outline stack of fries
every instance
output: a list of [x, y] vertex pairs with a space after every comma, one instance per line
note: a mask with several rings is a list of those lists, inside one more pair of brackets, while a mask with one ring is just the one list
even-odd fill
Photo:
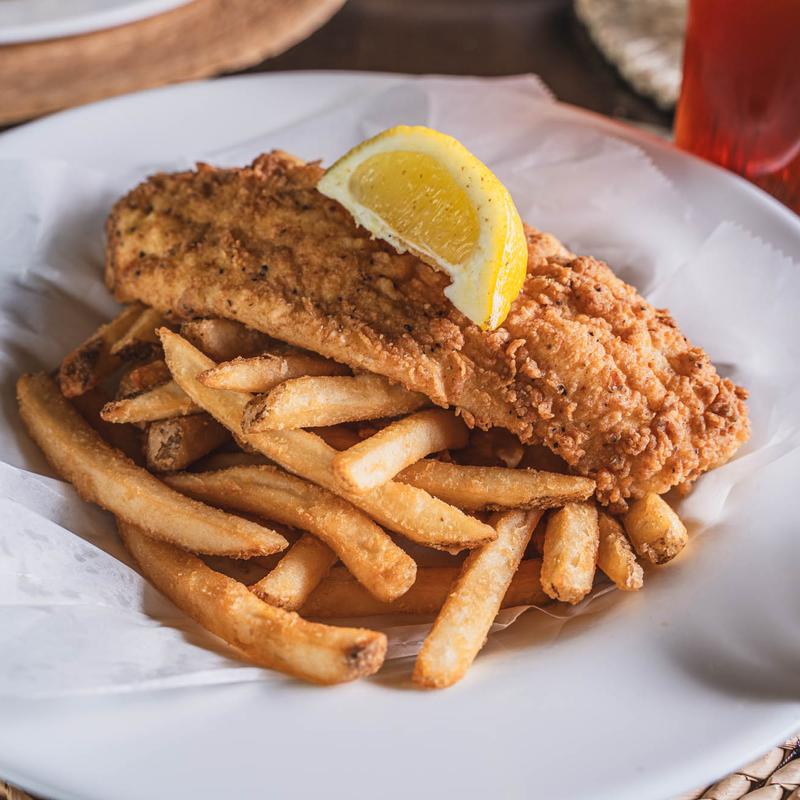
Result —
[[[595, 506], [593, 479], [527, 467], [553, 458], [501, 431], [470, 431], [458, 415], [375, 374], [353, 374], [345, 366], [274, 340], [230, 320], [210, 319], [171, 324], [153, 309], [131, 305], [62, 361], [57, 382], [43, 374], [22, 376], [17, 385], [22, 420], [55, 469], [74, 484], [80, 495], [115, 514], [121, 536], [146, 577], [190, 616], [235, 647], [250, 661], [317, 683], [332, 684], [375, 673], [384, 662], [386, 635], [364, 628], [334, 626], [307, 620], [406, 614], [437, 616], [416, 660], [412, 679], [422, 687], [447, 687], [462, 678], [479, 651], [500, 607], [558, 602], [578, 603], [592, 591], [597, 566], [622, 590], [638, 590], [644, 575], [637, 558], [656, 565], [672, 559], [687, 543], [686, 527], [659, 495], [650, 494], [632, 504], [622, 523]], [[467, 558], [450, 566], [419, 566], [400, 543], [404, 540], [453, 554], [468, 550]]]

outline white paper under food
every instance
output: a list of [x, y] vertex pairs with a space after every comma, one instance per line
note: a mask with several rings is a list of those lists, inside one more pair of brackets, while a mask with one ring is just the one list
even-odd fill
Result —
[[[751, 480], [755, 469], [797, 448], [799, 435], [791, 411], [800, 401], [800, 327], [797, 313], [785, 310], [800, 294], [800, 268], [733, 224], [710, 231], [698, 226], [687, 202], [638, 148], [574, 121], [533, 77], [499, 80], [425, 78], [399, 80], [391, 89], [357, 97], [297, 123], [212, 153], [187, 153], [183, 163], [155, 165], [163, 169], [188, 167], [195, 158], [226, 165], [241, 164], [273, 146], [329, 161], [366, 136], [396, 123], [427, 124], [455, 135], [482, 158], [510, 188], [524, 219], [557, 235], [575, 250], [606, 258], [622, 276], [671, 309], [686, 333], [709, 352], [722, 371], [752, 390], [753, 439], [731, 463], [703, 478], [680, 509], [696, 534], [725, 519], [727, 495], [736, 483]], [[55, 367], [62, 355], [116, 310], [102, 283], [103, 221], [113, 200], [155, 167], [107, 175], [65, 162], [0, 160], [0, 186], [22, 187], [16, 193], [0, 192], [0, 372], [3, 381], [0, 447], [0, 693], [46, 695], [118, 691], [254, 680], [279, 680], [274, 674], [236, 661], [227, 646], [195, 625], [141, 579], [117, 539], [111, 516], [80, 501], [70, 487], [57, 480], [22, 431], [14, 398], [14, 381], [21, 372]], [[390, 659], [415, 654], [429, 626], [397, 623], [385, 629], [390, 639]], [[542, 612], [541, 624], [554, 639], [566, 617], [584, 610], [586, 604], [575, 610]], [[494, 629], [510, 625], [524, 609], [503, 610]]]

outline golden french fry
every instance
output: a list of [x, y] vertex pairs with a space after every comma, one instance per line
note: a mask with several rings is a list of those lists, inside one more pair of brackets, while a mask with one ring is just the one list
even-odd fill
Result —
[[269, 460], [260, 454], [237, 451], [238, 452], [222, 452], [212, 453], [196, 462], [192, 465], [192, 469], [196, 471], [212, 471], [223, 470], [231, 467], [246, 466], [258, 466], [268, 464]]
[[648, 493], [642, 498], [633, 502], [624, 518], [625, 529], [638, 555], [654, 564], [663, 564], [675, 557], [688, 544], [688, 531], [676, 513], [658, 494]]
[[325, 489], [271, 466], [236, 467], [220, 472], [182, 473], [164, 477], [168, 485], [195, 498], [234, 510], [249, 512], [313, 533], [331, 548], [359, 581], [379, 599], [389, 601], [401, 595], [413, 584], [417, 565], [379, 526], [345, 500]]
[[146, 578], [182, 610], [204, 627], [237, 648], [253, 663], [321, 684], [334, 684], [373, 674], [383, 663], [387, 646], [386, 635], [365, 629], [335, 627], [305, 621], [295, 613], [273, 607], [259, 599], [242, 584], [206, 566], [200, 559], [169, 544], [151, 539], [138, 527], [122, 522], [119, 527], [123, 540]]
[[502, 428], [495, 427], [486, 431], [476, 428], [471, 430], [467, 446], [459, 452], [458, 459], [459, 463], [478, 466], [504, 466], [508, 468], [516, 468], [519, 464], [524, 452], [524, 448], [517, 436]]
[[170, 472], [183, 469], [218, 447], [230, 439], [230, 432], [207, 414], [201, 413], [195, 415], [156, 421], [150, 424], [147, 429], [145, 451], [148, 469], [158, 472]]
[[142, 433], [133, 426], [129, 425], [108, 423], [100, 417], [101, 410], [110, 399], [107, 393], [98, 385], [81, 395], [76, 396], [70, 399], [71, 404], [76, 408], [81, 415], [102, 438], [114, 447], [122, 452], [140, 466], [144, 466], [145, 462], [143, 450]]
[[116, 400], [128, 399], [171, 381], [171, 376], [165, 362], [161, 359], [144, 364], [132, 367], [121, 377], [116, 394]]
[[58, 380], [62, 394], [66, 397], [74, 397], [82, 394], [97, 385], [97, 383], [113, 373], [122, 363], [120, 358], [111, 354], [111, 347], [129, 328], [142, 312], [142, 307], [139, 303], [125, 308], [114, 320], [101, 326], [97, 331], [63, 359], [59, 369]]
[[633, 550], [620, 524], [614, 518], [603, 512], [599, 512], [599, 544], [597, 556], [597, 565], [615, 584], [620, 589], [626, 591], [634, 591], [640, 589], [643, 584], [643, 570], [636, 560]]
[[548, 508], [561, 506], [568, 502], [582, 501], [591, 497], [595, 490], [595, 482], [587, 478], [531, 470], [459, 465], [430, 459], [420, 461], [404, 470], [396, 476], [395, 480], [415, 486], [453, 505], [466, 510], [514, 508]]
[[[263, 556], [258, 556], [248, 559], [237, 559], [226, 556], [199, 555], [202, 561], [214, 570], [222, 573], [246, 585], [259, 580], [276, 567], [287, 551]], [[287, 526], [281, 526], [280, 531], [292, 544], [300, 537]]]
[[258, 355], [270, 349], [274, 342], [271, 338], [262, 333], [233, 320], [225, 319], [201, 319], [183, 323], [180, 329], [181, 335], [209, 357], [218, 362], [226, 362], [239, 357], [248, 357]]
[[547, 520], [545, 516], [543, 515], [536, 527], [531, 537], [531, 541], [529, 547], [529, 551], [540, 557], [543, 555], [544, 549], [544, 541], [546, 532]]
[[524, 453], [520, 462], [519, 466], [533, 469], [562, 474], [568, 474], [569, 470], [568, 466], [564, 460], [543, 445], [529, 445], [524, 448]]
[[542, 586], [546, 594], [554, 599], [573, 604], [580, 602], [591, 590], [596, 566], [599, 541], [598, 512], [593, 503], [570, 503], [551, 515], [546, 528], [541, 576]]
[[463, 677], [486, 641], [487, 635], [522, 559], [532, 532], [542, 512], [534, 511], [512, 510], [495, 515], [494, 522], [498, 535], [495, 541], [470, 554], [465, 561], [454, 587], [447, 597], [417, 657], [412, 678], [415, 683], [429, 688], [442, 688], [452, 685]]
[[[376, 522], [421, 544], [446, 550], [475, 547], [495, 539], [497, 534], [491, 527], [418, 489], [392, 481], [364, 494], [349, 492], [334, 475], [331, 464], [337, 452], [317, 436], [306, 431], [292, 430], [242, 435], [242, 439], [249, 445], [286, 469], [332, 491], [368, 513]], [[196, 379], [199, 373], [213, 366], [213, 362], [181, 337], [166, 329], [161, 329], [160, 334], [167, 362], [177, 383], [201, 406], [231, 431], [238, 431], [247, 398], [245, 394], [207, 388]]]
[[[246, 585], [261, 579], [267, 571], [275, 567], [284, 553], [277, 553], [269, 556], [265, 556], [248, 559], [236, 559], [225, 556], [215, 556], [203, 555], [199, 556], [203, 562], [212, 569]], [[270, 562], [269, 565], [263, 565], [264, 561]]]
[[286, 431], [250, 435], [247, 440], [264, 453], [270, 453], [274, 461], [341, 496], [366, 512], [378, 523], [420, 544], [451, 552], [479, 546], [497, 538], [492, 528], [473, 517], [417, 488], [393, 481], [388, 482], [365, 493], [353, 493], [343, 486], [333, 473], [332, 462], [336, 452], [317, 437], [304, 431]]
[[74, 485], [81, 497], [110, 511], [123, 520], [137, 524], [153, 536], [197, 552], [244, 557], [268, 554], [287, 547], [287, 539], [270, 529], [187, 498], [167, 486], [101, 439], [61, 394], [55, 382], [44, 374], [22, 376], [16, 383], [20, 414], [31, 437], [39, 446], [55, 470]]
[[352, 491], [363, 492], [385, 483], [406, 467], [418, 461], [431, 453], [447, 449], [457, 449], [466, 445], [469, 433], [465, 424], [452, 413], [441, 409], [431, 409], [416, 413], [394, 422], [371, 437], [338, 454], [333, 461], [333, 469], [337, 476]]
[[200, 413], [201, 409], [180, 389], [174, 381], [170, 381], [131, 397], [110, 402], [101, 410], [101, 416], [105, 421], [115, 423], [134, 423], [154, 421]]
[[352, 429], [343, 425], [314, 428], [308, 429], [313, 433], [317, 435], [330, 446], [336, 450], [343, 451], [363, 441], [362, 437], [359, 433]]
[[155, 331], [164, 324], [164, 319], [159, 312], [151, 308], [145, 308], [122, 337], [117, 340], [110, 348], [110, 354], [119, 357], [124, 361], [141, 361], [155, 356], [160, 350], [160, 344]]
[[[287, 610], [295, 611], [301, 608], [309, 596], [321, 582], [337, 559], [336, 553], [322, 541], [309, 534], [305, 534], [293, 544], [271, 572], [248, 588], [264, 601]], [[354, 585], [359, 586], [367, 597], [375, 598], [353, 578]]]
[[[391, 614], [430, 615], [438, 613], [450, 594], [460, 571], [458, 566], [418, 567], [417, 577], [413, 586], [401, 597], [390, 603], [382, 603], [369, 594], [344, 568], [334, 567], [301, 607], [300, 611], [305, 617], [323, 619], [374, 616]], [[541, 588], [540, 579], [541, 559], [530, 559], [522, 561], [510, 584], [501, 604], [503, 608], [524, 605], [542, 605], [550, 601]], [[291, 550], [283, 558], [288, 558]]]
[[298, 352], [282, 354], [265, 354], [247, 358], [241, 357], [221, 363], [199, 376], [199, 380], [207, 387], [252, 393], [261, 393], [268, 392], [285, 381], [304, 376], [333, 376], [350, 375], [350, 370], [346, 366], [312, 353]]
[[361, 440], [368, 438], [375, 435], [392, 422], [392, 418], [380, 418], [382, 419], [369, 420], [353, 423], [342, 424], [342, 427], [348, 427], [354, 429]]
[[500, 428], [494, 428], [487, 432], [492, 435], [494, 453], [503, 466], [514, 469], [519, 466], [524, 454], [524, 448], [519, 439], [508, 431]]
[[302, 377], [283, 382], [265, 396], [255, 397], [247, 406], [242, 422], [245, 432], [254, 432], [326, 426], [353, 421], [397, 416], [414, 411], [430, 403], [425, 396], [393, 384], [383, 376], [364, 374], [351, 377]]

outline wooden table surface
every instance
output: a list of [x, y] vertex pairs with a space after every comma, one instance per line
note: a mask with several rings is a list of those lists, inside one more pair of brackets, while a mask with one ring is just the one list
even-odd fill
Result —
[[572, 0], [350, 0], [324, 27], [285, 53], [247, 71], [315, 69], [346, 69], [417, 73], [497, 75], [531, 72], [538, 74], [560, 99], [604, 114], [662, 127], [671, 127], [672, 115], [659, 110], [648, 100], [635, 94], [598, 52], [572, 10]]

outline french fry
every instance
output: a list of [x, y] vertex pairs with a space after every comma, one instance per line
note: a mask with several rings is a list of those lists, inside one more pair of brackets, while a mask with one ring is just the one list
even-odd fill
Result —
[[409, 413], [430, 403], [421, 393], [411, 392], [381, 376], [368, 374], [349, 377], [302, 377], [283, 382], [265, 396], [255, 397], [247, 406], [242, 422], [243, 430], [251, 433], [264, 431], [326, 426], [345, 422], [398, 416]]
[[143, 392], [135, 396], [107, 403], [101, 411], [102, 420], [114, 423], [134, 423], [154, 421], [200, 413], [201, 409], [180, 389], [174, 381], [170, 381]]
[[614, 518], [603, 512], [599, 512], [599, 544], [597, 556], [597, 565], [615, 584], [620, 589], [626, 591], [634, 591], [640, 589], [643, 584], [643, 570], [636, 560], [633, 550], [620, 524]]
[[495, 515], [494, 522], [498, 535], [495, 541], [475, 551], [468, 556], [452, 590], [448, 595], [417, 657], [412, 677], [413, 681], [419, 685], [431, 688], [444, 688], [456, 683], [464, 676], [485, 642], [487, 635], [522, 559], [529, 540], [542, 512], [514, 510]]
[[140, 526], [151, 535], [196, 552], [244, 557], [267, 554], [284, 549], [288, 543], [284, 537], [265, 527], [187, 498], [167, 486], [101, 439], [61, 394], [56, 383], [44, 374], [22, 376], [17, 383], [17, 395], [21, 417], [31, 437], [39, 446], [55, 470], [74, 485], [81, 497], [110, 511], [123, 520]]
[[278, 354], [265, 354], [247, 358], [241, 357], [221, 363], [199, 376], [199, 380], [207, 387], [252, 393], [266, 393], [287, 380], [305, 376], [334, 376], [349, 375], [350, 371], [346, 366], [312, 353], [298, 352], [294, 353]]
[[391, 481], [364, 493], [352, 493], [337, 479], [332, 470], [332, 462], [336, 452], [317, 437], [303, 430], [248, 435], [248, 441], [283, 467], [327, 488], [369, 514], [376, 522], [420, 544], [450, 552], [476, 547], [495, 539], [496, 535], [492, 528], [452, 506], [414, 487]]
[[[345, 568], [334, 567], [308, 598], [300, 610], [305, 617], [323, 619], [374, 616], [391, 614], [430, 615], [438, 613], [451, 592], [460, 570], [458, 566], [418, 567], [417, 577], [413, 586], [401, 597], [390, 603], [383, 603], [377, 600], [355, 581]], [[550, 601], [541, 588], [540, 579], [541, 559], [530, 559], [522, 561], [510, 584], [501, 604], [503, 608], [524, 605], [542, 605]], [[283, 558], [288, 558], [291, 550]]]
[[493, 434], [493, 447], [496, 457], [501, 461], [502, 465], [508, 468], [514, 468], [518, 467], [524, 455], [524, 448], [518, 438], [509, 432], [499, 428], [494, 428], [486, 433]]
[[624, 518], [625, 529], [638, 555], [654, 564], [664, 564], [676, 556], [688, 544], [688, 533], [686, 527], [675, 512], [658, 494], [648, 493], [642, 498], [633, 502]]
[[123, 453], [140, 466], [144, 466], [145, 462], [143, 450], [142, 433], [133, 426], [108, 423], [101, 418], [100, 413], [105, 404], [109, 401], [109, 396], [99, 385], [82, 394], [71, 398], [70, 402], [78, 411], [84, 419], [104, 440]]
[[533, 554], [541, 558], [544, 551], [544, 545], [547, 523], [547, 518], [543, 515], [533, 532], [529, 546], [528, 551]]
[[[305, 534], [294, 543], [272, 571], [249, 587], [256, 595], [266, 602], [285, 609], [294, 611], [300, 609], [337, 560], [336, 554], [322, 541], [309, 534]], [[361, 589], [365, 595], [375, 601], [371, 594], [353, 579], [353, 584]]]
[[533, 469], [562, 474], [568, 474], [568, 466], [564, 460], [543, 445], [529, 445], [524, 448], [524, 453], [520, 462], [519, 466]]
[[381, 419], [369, 420], [347, 424], [343, 424], [342, 427], [351, 427], [356, 431], [360, 441], [373, 436], [389, 425], [393, 420], [390, 418], [379, 418]]
[[546, 594], [554, 599], [576, 605], [591, 591], [596, 566], [599, 541], [598, 512], [593, 503], [569, 503], [551, 515], [546, 528], [541, 575], [542, 586]]
[[113, 373], [122, 363], [120, 358], [111, 354], [111, 347], [129, 328], [141, 313], [143, 308], [139, 303], [125, 308], [114, 320], [101, 326], [97, 331], [63, 359], [59, 369], [58, 380], [62, 394], [66, 397], [76, 397], [94, 387], [102, 380]]
[[[421, 544], [447, 550], [476, 547], [493, 540], [497, 534], [491, 527], [418, 489], [392, 481], [364, 494], [350, 493], [334, 475], [331, 467], [336, 451], [311, 432], [292, 430], [243, 435], [243, 441], [287, 470], [332, 491], [368, 513], [376, 522]], [[239, 430], [243, 411], [248, 399], [246, 394], [210, 389], [196, 380], [199, 373], [213, 366], [213, 362], [181, 337], [166, 329], [161, 329], [160, 334], [167, 362], [176, 381], [192, 399], [233, 432]]]
[[160, 343], [155, 332], [164, 322], [162, 315], [153, 308], [145, 308], [123, 336], [118, 339], [110, 348], [110, 355], [119, 357], [124, 361], [139, 361], [154, 357], [160, 350]]
[[237, 452], [222, 452], [212, 453], [196, 462], [192, 465], [192, 469], [196, 471], [215, 471], [240, 466], [258, 466], [267, 464], [269, 461], [266, 457], [260, 454], [244, 452], [239, 451]]
[[415, 486], [449, 503], [465, 510], [499, 509], [506, 508], [548, 508], [561, 506], [568, 502], [582, 501], [591, 497], [595, 490], [595, 482], [587, 478], [530, 470], [458, 465], [429, 459], [420, 461], [405, 469], [396, 476], [395, 480]]
[[[203, 562], [212, 569], [246, 585], [261, 579], [267, 571], [273, 569], [284, 554], [279, 553], [251, 559], [235, 559], [223, 556], [213, 556], [205, 555], [199, 556]], [[273, 562], [268, 565], [263, 565], [264, 561]]]
[[189, 341], [202, 352], [217, 362], [226, 362], [239, 357], [247, 357], [259, 355], [270, 349], [274, 342], [271, 338], [262, 333], [233, 320], [225, 319], [201, 319], [183, 323], [180, 329], [181, 335]]
[[118, 385], [115, 399], [120, 400], [130, 398], [171, 381], [171, 376], [165, 362], [161, 359], [151, 361], [151, 362], [133, 367], [123, 374]]
[[195, 415], [156, 421], [150, 424], [147, 429], [145, 445], [146, 462], [149, 469], [156, 472], [167, 472], [182, 470], [200, 458], [206, 455], [230, 439], [230, 432], [207, 414], [201, 413]]
[[367, 491], [390, 480], [405, 467], [415, 463], [431, 453], [447, 449], [457, 449], [466, 445], [469, 436], [467, 426], [452, 413], [441, 409], [431, 409], [416, 413], [394, 422], [371, 437], [338, 454], [333, 461], [334, 472], [350, 490], [358, 492]]
[[479, 466], [504, 466], [508, 468], [516, 468], [519, 464], [524, 452], [524, 448], [517, 436], [502, 428], [495, 427], [485, 431], [478, 428], [471, 430], [467, 446], [458, 453], [458, 463]]
[[364, 514], [344, 500], [325, 489], [270, 466], [232, 468], [221, 472], [207, 473], [181, 473], [165, 477], [165, 483], [189, 496], [233, 510], [249, 512], [313, 533], [330, 547], [362, 585], [381, 600], [390, 601], [403, 594], [413, 584], [417, 566], [408, 554], [394, 543], [384, 531]]
[[330, 426], [308, 429], [313, 433], [317, 435], [330, 446], [336, 450], [343, 451], [363, 441], [362, 437], [359, 433], [352, 429], [343, 425]]
[[149, 538], [141, 529], [123, 522], [119, 526], [123, 540], [146, 578], [182, 610], [204, 627], [238, 649], [253, 663], [319, 684], [334, 684], [373, 674], [383, 663], [387, 646], [386, 635], [365, 629], [335, 627], [305, 621], [295, 613], [276, 608], [260, 600], [241, 583], [211, 569], [195, 556], [166, 543]]

